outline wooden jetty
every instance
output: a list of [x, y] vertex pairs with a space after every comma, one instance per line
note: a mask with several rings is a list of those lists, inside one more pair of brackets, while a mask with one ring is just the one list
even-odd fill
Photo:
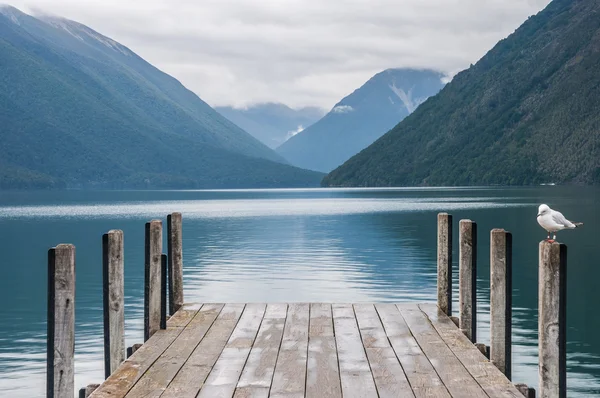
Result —
[[[123, 310], [123, 235], [121, 231], [111, 231], [103, 236], [105, 367], [106, 380], [100, 385], [91, 385], [79, 391], [79, 397], [324, 397], [535, 397], [535, 391], [525, 385], [511, 383], [511, 352], [512, 238], [509, 232], [495, 228], [490, 234], [491, 308], [491, 347], [476, 343], [476, 275], [477, 227], [472, 220], [461, 220], [459, 227], [459, 318], [452, 317], [452, 215], [438, 214], [438, 303], [351, 304], [347, 303], [227, 303], [183, 304], [181, 215], [175, 212], [167, 218], [168, 257], [162, 253], [162, 222], [154, 219], [146, 225], [144, 343], [129, 348], [125, 360]], [[540, 378], [539, 397], [566, 397], [565, 297], [566, 246], [542, 240], [540, 244]], [[73, 397], [75, 393], [73, 376], [75, 262], [75, 248], [71, 245], [60, 245], [49, 251], [48, 353], [47, 397]]]

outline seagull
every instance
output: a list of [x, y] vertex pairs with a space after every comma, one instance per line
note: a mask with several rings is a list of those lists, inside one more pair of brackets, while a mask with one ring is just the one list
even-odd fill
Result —
[[[557, 211], [553, 210], [546, 204], [539, 205], [537, 220], [540, 226], [545, 229], [548, 233], [547, 240], [553, 242], [556, 238], [556, 232], [560, 230], [567, 229], [573, 229], [579, 226], [583, 226], [583, 223], [579, 222], [574, 223], [566, 219], [563, 214]], [[553, 235], [553, 240], [550, 239], [551, 232]]]

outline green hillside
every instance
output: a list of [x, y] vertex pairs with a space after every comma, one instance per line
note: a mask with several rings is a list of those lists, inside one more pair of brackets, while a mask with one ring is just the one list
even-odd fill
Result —
[[52, 18], [37, 19], [9, 7], [0, 7], [0, 148], [0, 188], [87, 187], [123, 188], [166, 187], [212, 188], [223, 187], [288, 187], [317, 185], [322, 175], [290, 166], [273, 151], [219, 114], [175, 79], [152, 66], [125, 47], [80, 24], [68, 20]]
[[411, 115], [374, 143], [328, 175], [321, 183], [325, 186], [372, 186], [520, 184], [559, 183], [600, 184], [600, 2], [589, 0], [554, 0], [545, 10], [530, 18], [508, 38], [500, 42], [474, 66], [458, 74], [441, 92], [424, 103]]

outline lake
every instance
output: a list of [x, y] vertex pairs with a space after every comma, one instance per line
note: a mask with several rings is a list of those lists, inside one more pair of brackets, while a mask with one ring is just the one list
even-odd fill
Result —
[[563, 212], [569, 219], [586, 223], [580, 230], [558, 232], [558, 240], [568, 245], [568, 288], [567, 311], [568, 388], [570, 398], [600, 394], [600, 325], [598, 283], [600, 276], [600, 247], [597, 234], [600, 223], [600, 188], [547, 186], [524, 188], [442, 188], [183, 191], [96, 191], [0, 192], [0, 347], [0, 397], [41, 397], [45, 395], [47, 249], [59, 243], [76, 244], [76, 388], [103, 380], [101, 235], [110, 229], [123, 229], [125, 241], [126, 345], [143, 342], [144, 222], [154, 218], [166, 219], [167, 214], [176, 210], [183, 214], [184, 290], [186, 302], [363, 302], [436, 301], [436, 214], [444, 210], [454, 215], [455, 303], [457, 299], [458, 220], [468, 218], [478, 222], [478, 341], [489, 344], [489, 230], [501, 227], [513, 232], [513, 380], [537, 387], [537, 312], [538, 242], [547, 236], [536, 222], [537, 206], [543, 202]]

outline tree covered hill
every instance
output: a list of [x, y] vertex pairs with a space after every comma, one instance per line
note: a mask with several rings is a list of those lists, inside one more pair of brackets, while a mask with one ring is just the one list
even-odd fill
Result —
[[374, 143], [325, 177], [323, 186], [377, 186], [448, 185], [570, 183], [600, 184], [600, 2], [593, 0], [555, 0], [542, 11], [531, 17], [509, 37], [501, 41], [475, 65], [460, 73], [437, 95], [426, 101], [411, 115]]
[[290, 166], [276, 153], [219, 114], [174, 78], [158, 70], [124, 46], [78, 23], [64, 19], [47, 17], [34, 18], [11, 7], [0, 7], [0, 159], [0, 188], [83, 187], [134, 188], [153, 187], [187, 187], [191, 188], [309, 186], [317, 185], [322, 175]]

